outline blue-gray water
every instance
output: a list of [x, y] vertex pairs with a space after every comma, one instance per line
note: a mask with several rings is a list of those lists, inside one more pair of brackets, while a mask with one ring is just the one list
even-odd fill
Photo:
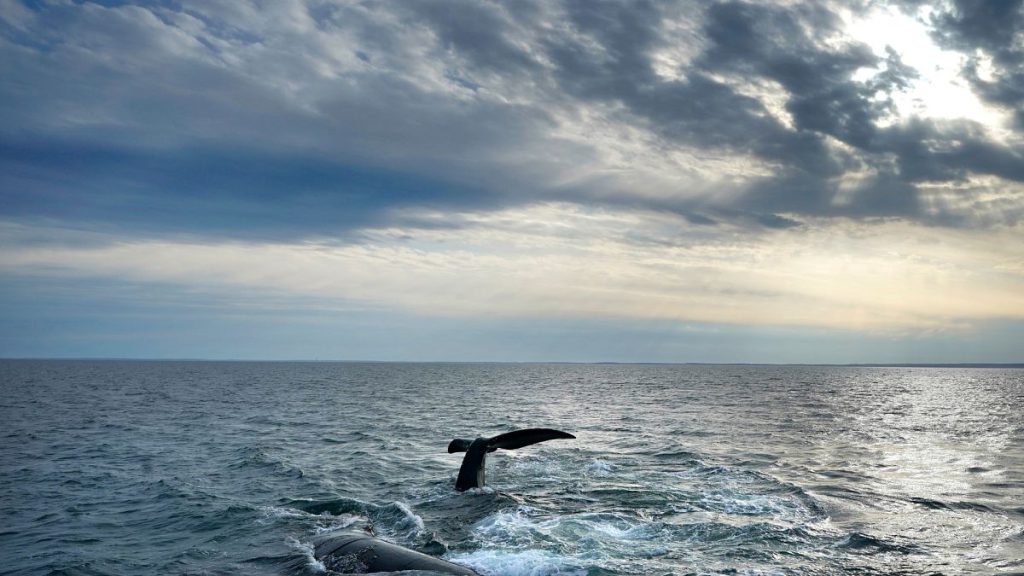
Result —
[[[0, 366], [0, 574], [235, 574], [303, 576], [323, 573], [308, 552], [314, 535], [332, 527], [372, 525], [384, 538], [474, 567], [484, 575], [613, 574], [965, 574], [1024, 573], [1024, 371], [1005, 369], [582, 365], [1, 361]], [[489, 488], [459, 494], [451, 488], [462, 456], [444, 451], [451, 438], [494, 434], [522, 427], [555, 427], [574, 433], [578, 438], [492, 454], [487, 465]]]

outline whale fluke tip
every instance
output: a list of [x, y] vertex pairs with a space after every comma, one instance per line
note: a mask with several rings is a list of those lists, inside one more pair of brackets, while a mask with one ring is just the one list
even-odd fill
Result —
[[473, 441], [469, 440], [456, 438], [452, 440], [448, 446], [448, 453], [464, 452], [468, 451], [470, 445]]

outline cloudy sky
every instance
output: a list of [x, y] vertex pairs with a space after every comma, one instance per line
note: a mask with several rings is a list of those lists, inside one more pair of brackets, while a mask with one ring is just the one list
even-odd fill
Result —
[[0, 356], [288, 359], [819, 362], [1024, 362], [1024, 9], [1021, 1], [759, 2], [552, 0], [467, 1], [183, 0], [160, 2], [0, 0]]

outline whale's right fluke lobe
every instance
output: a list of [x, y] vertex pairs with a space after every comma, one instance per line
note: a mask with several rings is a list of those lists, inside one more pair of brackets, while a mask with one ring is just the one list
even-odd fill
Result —
[[469, 488], [482, 487], [485, 482], [485, 471], [486, 453], [500, 449], [516, 449], [552, 439], [575, 439], [574, 435], [554, 429], [536, 428], [519, 430], [499, 435], [488, 439], [480, 438], [471, 441], [463, 439], [453, 439], [448, 446], [448, 453], [467, 452], [462, 462], [456, 484], [456, 489], [462, 491]]
[[488, 440], [488, 445], [494, 449], [516, 449], [541, 442], [554, 439], [575, 439], [574, 435], [558, 430], [542, 428], [534, 428], [532, 429], [523, 429], [499, 435]]

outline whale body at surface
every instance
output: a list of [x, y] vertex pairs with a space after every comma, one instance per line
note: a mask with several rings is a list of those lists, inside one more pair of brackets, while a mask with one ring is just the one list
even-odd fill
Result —
[[350, 574], [359, 574], [416, 570], [461, 576], [480, 576], [469, 568], [431, 556], [358, 532], [344, 532], [326, 535], [314, 545], [314, 557], [323, 564], [326, 569], [333, 573]]

